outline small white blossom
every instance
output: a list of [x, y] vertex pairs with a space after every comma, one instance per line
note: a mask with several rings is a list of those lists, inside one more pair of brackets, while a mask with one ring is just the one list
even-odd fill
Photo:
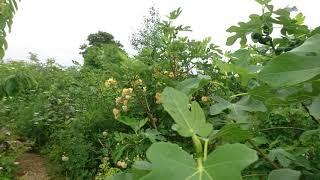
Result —
[[63, 155], [61, 159], [63, 159], [61, 160], [65, 162], [69, 160], [69, 157], [68, 157], [64, 155]]

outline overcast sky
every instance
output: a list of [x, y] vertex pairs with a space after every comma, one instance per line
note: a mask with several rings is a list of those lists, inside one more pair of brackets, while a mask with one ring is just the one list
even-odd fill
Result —
[[[122, 43], [127, 51], [132, 52], [129, 40], [129, 36], [140, 26], [143, 19], [143, 16], [147, 14], [149, 7], [153, 4], [151, 0], [23, 0], [19, 4], [19, 9], [14, 19], [12, 31], [8, 37], [9, 48], [6, 52], [5, 58], [10, 59], [26, 59], [29, 51], [39, 54], [40, 58], [55, 58], [59, 64], [70, 65], [73, 60], [80, 60], [79, 50], [79, 46], [84, 43], [88, 34], [97, 32], [99, 30], [108, 32], [114, 35], [116, 39]], [[197, 39], [201, 39], [210, 36], [217, 45], [224, 46], [226, 39], [228, 35], [225, 31], [228, 27], [235, 24], [239, 21], [243, 21], [247, 20], [248, 16], [253, 13], [259, 13], [261, 9], [259, 5], [252, 0], [154, 0], [154, 3], [159, 10], [161, 16], [165, 16], [171, 11], [181, 6], [183, 10], [179, 23], [181, 22], [186, 25], [191, 25], [193, 31], [190, 36]], [[306, 17], [306, 24], [315, 27], [320, 25], [320, 0], [274, 0], [274, 4], [278, 7], [297, 6], [299, 10], [303, 12]]]

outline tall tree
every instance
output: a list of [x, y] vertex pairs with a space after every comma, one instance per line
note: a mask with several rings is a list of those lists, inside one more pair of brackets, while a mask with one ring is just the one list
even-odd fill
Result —
[[144, 16], [143, 22], [141, 27], [135, 32], [131, 35], [131, 39], [130, 39], [132, 47], [139, 52], [141, 52], [144, 47], [150, 47], [148, 48], [154, 49], [159, 46], [160, 40], [160, 17], [158, 9], [154, 5], [149, 8], [148, 15]]
[[79, 52], [81, 53], [84, 59], [84, 66], [87, 67], [98, 69], [105, 69], [103, 70], [109, 69], [111, 65], [117, 64], [125, 58], [127, 57], [127, 56], [126, 52], [122, 49], [122, 44], [118, 41], [115, 40], [113, 35], [109, 33], [100, 31], [96, 32], [98, 33], [90, 34], [87, 38], [88, 43], [83, 45], [79, 48], [83, 51]]

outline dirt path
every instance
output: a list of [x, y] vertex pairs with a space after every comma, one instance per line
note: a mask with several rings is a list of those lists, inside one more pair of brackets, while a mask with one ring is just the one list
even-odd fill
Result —
[[45, 164], [45, 160], [40, 155], [31, 153], [24, 153], [18, 160], [18, 161], [20, 164], [21, 170], [18, 172], [17, 177], [18, 180], [48, 180], [49, 178]]

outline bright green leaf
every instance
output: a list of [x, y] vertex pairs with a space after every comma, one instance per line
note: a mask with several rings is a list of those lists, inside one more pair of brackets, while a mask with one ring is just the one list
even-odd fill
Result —
[[196, 134], [204, 137], [209, 135], [212, 130], [212, 126], [210, 123], [206, 123], [206, 119], [204, 113], [199, 104], [195, 101], [191, 102], [191, 107], [189, 107], [189, 98], [185, 94], [170, 87], [164, 89], [162, 96], [162, 101], [164, 109], [169, 113], [175, 122], [178, 133], [182, 136], [186, 137], [190, 137]]
[[171, 180], [220, 180], [241, 180], [241, 171], [249, 165], [258, 159], [255, 151], [242, 144], [229, 144], [218, 147], [215, 151], [211, 153], [203, 164], [199, 166], [195, 161], [192, 156], [183, 150], [176, 144], [166, 143], [161, 142], [154, 144], [148, 149], [147, 154], [148, 159], [152, 162], [152, 170], [150, 174], [142, 178], [142, 180], [164, 180], [162, 179]]
[[137, 119], [124, 116], [122, 116], [117, 120], [120, 122], [126, 125], [131, 127], [136, 133], [148, 122], [148, 119], [147, 118], [142, 120], [137, 120]]

